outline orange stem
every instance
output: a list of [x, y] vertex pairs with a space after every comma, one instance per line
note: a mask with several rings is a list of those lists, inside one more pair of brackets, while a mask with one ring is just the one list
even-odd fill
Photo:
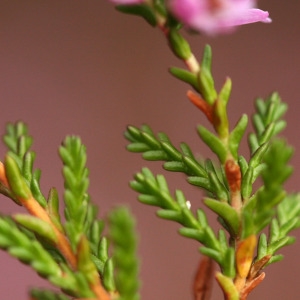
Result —
[[206, 102], [197, 94], [190, 90], [187, 92], [187, 96], [191, 102], [203, 112], [209, 121], [213, 124], [213, 120], [212, 107]]
[[[35, 198], [31, 195], [28, 199], [23, 199], [19, 197], [17, 198], [27, 211], [32, 215], [48, 223], [53, 229], [56, 235], [57, 239], [57, 247], [69, 263], [73, 270], [77, 270], [77, 260], [75, 255], [72, 250], [69, 242], [67, 238], [55, 225], [50, 218], [46, 210], [39, 204]], [[92, 285], [91, 283], [91, 288], [94, 293], [97, 297], [96, 299], [103, 300], [111, 300], [110, 296], [103, 287], [99, 278], [99, 276]], [[9, 188], [9, 184], [5, 172], [5, 168], [2, 162], [0, 162], [0, 182], [8, 188]]]
[[30, 214], [37, 217], [51, 225], [56, 235], [57, 239], [57, 247], [70, 264], [73, 269], [75, 270], [77, 266], [77, 261], [75, 256], [72, 250], [69, 242], [64, 234], [54, 225], [45, 209], [37, 202], [35, 198], [31, 196], [29, 199], [24, 199], [18, 198], [18, 199], [21, 203], [27, 210]]

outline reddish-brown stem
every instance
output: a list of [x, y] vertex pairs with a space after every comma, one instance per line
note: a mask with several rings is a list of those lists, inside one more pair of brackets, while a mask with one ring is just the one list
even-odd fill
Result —
[[[60, 251], [69, 263], [71, 267], [75, 270], [77, 265], [76, 258], [67, 239], [63, 233], [54, 225], [45, 209], [39, 204], [35, 198], [31, 195], [28, 199], [24, 199], [17, 197], [18, 201], [22, 204], [30, 214], [34, 216], [39, 218], [49, 224], [53, 229], [56, 235], [57, 239], [57, 246]], [[0, 180], [2, 184], [9, 188], [9, 184], [6, 175], [5, 168], [2, 162], [0, 165]]]
[[187, 96], [192, 103], [198, 108], [202, 111], [209, 121], [213, 124], [212, 107], [206, 102], [198, 95], [190, 90], [187, 92]]
[[263, 281], [265, 277], [265, 273], [263, 272], [256, 277], [250, 281], [247, 281], [243, 289], [240, 293], [240, 300], [246, 300], [251, 291], [256, 287]]
[[45, 209], [31, 196], [30, 198], [25, 200], [26, 199], [18, 198], [18, 199], [22, 205], [26, 208], [29, 213], [34, 216], [37, 217], [51, 225], [56, 235], [57, 239], [57, 247], [69, 263], [71, 267], [75, 270], [77, 266], [77, 263], [76, 258], [72, 250], [69, 242], [64, 234], [54, 225]]
[[239, 165], [232, 159], [228, 159], [225, 164], [225, 171], [231, 195], [231, 206], [235, 208], [238, 211], [240, 211], [242, 204], [241, 196], [240, 192], [241, 184], [241, 173]]
[[268, 254], [270, 255], [267, 255], [262, 258], [254, 263], [251, 267], [249, 274], [247, 278], [247, 280], [252, 280], [256, 277], [258, 276], [261, 271], [269, 261], [271, 259], [272, 255]]
[[210, 258], [206, 256], [203, 256], [198, 267], [196, 275], [194, 280], [193, 287], [194, 300], [209, 300], [211, 294], [214, 275], [214, 271], [215, 267], [214, 261]]
[[102, 300], [111, 300], [111, 298], [107, 292], [102, 285], [100, 281], [99, 276], [96, 281], [92, 284], [90, 286], [92, 290], [97, 297], [97, 299]]

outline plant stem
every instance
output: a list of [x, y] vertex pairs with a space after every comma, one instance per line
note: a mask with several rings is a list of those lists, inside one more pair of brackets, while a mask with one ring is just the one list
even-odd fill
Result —
[[[190, 57], [186, 59], [182, 59], [188, 70], [194, 74], [198, 74], [200, 70], [200, 64], [192, 52], [190, 56]], [[166, 19], [162, 17], [159, 15], [157, 15], [158, 26], [168, 41], [168, 36], [170, 31], [168, 27], [166, 25]]]
[[[67, 238], [63, 232], [55, 226], [46, 210], [41, 206], [35, 198], [31, 195], [28, 199], [22, 199], [21, 197], [17, 197], [17, 199], [26, 210], [32, 215], [44, 221], [50, 225], [53, 229], [56, 235], [57, 241], [56, 245], [58, 249], [64, 257], [74, 271], [77, 269], [77, 261], [76, 256], [72, 250], [71, 246]], [[90, 287], [96, 296], [98, 300], [111, 300], [110, 296], [103, 287], [98, 276], [91, 285], [90, 283]], [[5, 168], [3, 163], [1, 161], [0, 166], [0, 181], [5, 187], [9, 189], [9, 186], [7, 178], [5, 174]]]

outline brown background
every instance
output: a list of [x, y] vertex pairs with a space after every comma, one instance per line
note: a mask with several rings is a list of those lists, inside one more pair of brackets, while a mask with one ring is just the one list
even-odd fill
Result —
[[[141, 258], [142, 300], [161, 299], [191, 299], [190, 288], [193, 273], [200, 257], [197, 243], [180, 237], [176, 232], [179, 226], [155, 218], [155, 209], [141, 205], [136, 200], [136, 194], [128, 188], [128, 182], [134, 173], [147, 164], [156, 172], [162, 172], [159, 163], [148, 163], [141, 160], [139, 155], [127, 153], [122, 133], [128, 123], [139, 126], [143, 123], [150, 123], [155, 131], [164, 130], [174, 142], [187, 141], [199, 155], [207, 156], [208, 152], [197, 136], [195, 129], [197, 124], [207, 124], [200, 112], [187, 101], [185, 95], [187, 87], [169, 76], [167, 69], [170, 65], [181, 66], [180, 62], [173, 58], [160, 32], [151, 28], [140, 19], [123, 15], [116, 12], [111, 4], [103, 0], [42, 0], [0, 0], [0, 68], [0, 127], [2, 133], [7, 122], [21, 119], [28, 123], [35, 140], [34, 148], [38, 154], [36, 166], [43, 170], [42, 185], [45, 192], [52, 186], [56, 186], [62, 194], [61, 166], [56, 149], [66, 134], [80, 135], [88, 150], [91, 179], [91, 194], [95, 202], [99, 204], [102, 217], [115, 204], [124, 203], [130, 206], [137, 219], [140, 238], [139, 254]], [[300, 2], [296, 0], [286, 1], [262, 1], [260, 7], [269, 11], [274, 21], [272, 25], [258, 24], [245, 26], [233, 35], [216, 38], [208, 38], [197, 36], [191, 38], [194, 53], [200, 58], [204, 43], [210, 43], [213, 49], [216, 84], [219, 89], [227, 74], [233, 79], [233, 94], [229, 105], [232, 125], [243, 112], [253, 113], [253, 99], [258, 96], [266, 97], [272, 90], [278, 90], [290, 107], [288, 114], [289, 125], [285, 133], [288, 141], [296, 147], [300, 147], [299, 132], [299, 56]], [[299, 289], [300, 246], [298, 242], [282, 251], [286, 256], [285, 260], [268, 268], [266, 280], [249, 299], [298, 299]], [[29, 269], [1, 251], [0, 258], [0, 299], [26, 299], [26, 291], [31, 286], [46, 284]], [[179, 174], [168, 174], [172, 188], [177, 187], [184, 189], [194, 208], [202, 205], [201, 195], [198, 190], [187, 185], [183, 176]], [[22, 210], [1, 196], [1, 211], [8, 213]], [[287, 185], [289, 191], [298, 190], [300, 170], [298, 168]], [[219, 288], [215, 285], [212, 299], [222, 299]], [[295, 152], [293, 162], [294, 167], [299, 168], [299, 152]], [[1, 144], [1, 158], [6, 151]], [[246, 145], [241, 151], [248, 156]]]

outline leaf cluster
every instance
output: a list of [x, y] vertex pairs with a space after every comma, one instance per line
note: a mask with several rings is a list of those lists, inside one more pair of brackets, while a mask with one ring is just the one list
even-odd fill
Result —
[[273, 218], [269, 228], [269, 232], [268, 236], [264, 233], [262, 233], [259, 240], [258, 249], [258, 253], [256, 261], [263, 259], [266, 255], [272, 255], [271, 259], [269, 260], [268, 264], [278, 261], [282, 260], [283, 256], [280, 254], [275, 254], [279, 249], [283, 247], [291, 244], [295, 242], [295, 238], [288, 235], [291, 231], [300, 227], [300, 194], [292, 194], [287, 196], [286, 196], [278, 206], [275, 217]]
[[287, 178], [291, 175], [292, 169], [288, 164], [292, 154], [292, 149], [286, 145], [285, 141], [279, 140], [275, 140], [271, 145], [265, 155], [264, 159], [266, 167], [262, 172], [263, 185], [246, 204], [243, 209], [244, 225], [244, 236], [254, 233], [258, 233], [264, 229], [271, 221], [276, 212], [276, 206], [284, 200], [286, 193], [284, 190], [283, 185]]
[[[3, 137], [3, 141], [8, 149], [6, 156], [12, 159], [16, 163], [21, 175], [25, 180], [33, 195], [42, 207], [47, 207], [47, 202], [41, 191], [40, 184], [40, 180], [41, 172], [39, 169], [33, 170], [33, 165], [35, 160], [36, 154], [31, 148], [33, 142], [33, 138], [28, 134], [28, 130], [27, 125], [21, 122], [17, 122], [16, 124], [9, 123], [6, 127], [6, 133]], [[11, 193], [7, 195], [18, 204], [20, 204], [14, 195]]]
[[255, 131], [249, 134], [248, 141], [251, 156], [249, 162], [247, 163], [245, 158], [241, 156], [239, 158], [239, 162], [242, 172], [243, 177], [242, 192], [243, 199], [248, 199], [252, 193], [252, 186], [261, 173], [265, 168], [264, 157], [268, 148], [270, 141], [280, 133], [286, 126], [286, 121], [281, 118], [287, 110], [287, 104], [281, 101], [280, 96], [276, 93], [272, 93], [265, 101], [259, 97], [255, 102], [256, 111], [252, 119], [253, 124]]
[[205, 246], [199, 248], [202, 253], [214, 259], [221, 267], [227, 276], [234, 277], [235, 273], [234, 268], [234, 249], [229, 246], [226, 240], [227, 238], [225, 232], [222, 230], [219, 231], [219, 235], [217, 236], [209, 225], [205, 214], [202, 209], [198, 209], [195, 217], [190, 208], [190, 203], [186, 199], [182, 191], [176, 189], [175, 196], [172, 196], [170, 192], [166, 181], [164, 175], [158, 175], [155, 177], [149, 169], [144, 168], [141, 173], [137, 173], [135, 176], [135, 180], [130, 183], [131, 187], [140, 194], [138, 198], [140, 202], [161, 208], [157, 212], [157, 216], [164, 219], [177, 222], [183, 226], [179, 231], [181, 235], [198, 241]]
[[[240, 213], [229, 204], [232, 196], [224, 167], [218, 167], [210, 160], [199, 162], [187, 144], [181, 142], [179, 150], [175, 147], [165, 133], [160, 133], [156, 136], [148, 125], [144, 125], [139, 128], [130, 125], [125, 133], [125, 137], [129, 142], [127, 149], [132, 152], [142, 153], [144, 160], [155, 160], [163, 161], [163, 166], [165, 170], [185, 173], [188, 182], [205, 190], [211, 198], [204, 198], [204, 204], [210, 209], [215, 212], [224, 229], [229, 233], [229, 246], [223, 228], [217, 237], [207, 223], [204, 211], [198, 208], [196, 218], [188, 207], [187, 202], [181, 191], [176, 191], [175, 196], [170, 194], [165, 178], [161, 175], [154, 176], [148, 169], [143, 168], [141, 172], [136, 174], [130, 186], [139, 193], [138, 198], [140, 202], [158, 207], [157, 215], [162, 218], [178, 222], [184, 227], [179, 230], [179, 234], [195, 239], [202, 244], [201, 253], [211, 257], [220, 265], [223, 272], [228, 278], [234, 278], [236, 270], [234, 244], [230, 244], [236, 239], [246, 239], [251, 235], [260, 235], [258, 246], [256, 261], [268, 257], [268, 263], [278, 261], [281, 256], [276, 254], [277, 250], [293, 242], [294, 238], [287, 236], [290, 231], [299, 227], [299, 212], [297, 208], [293, 214], [288, 214], [294, 205], [298, 208], [299, 196], [286, 195], [283, 185], [292, 172], [289, 162], [293, 152], [286, 142], [275, 137], [283, 130], [286, 124], [282, 117], [288, 106], [280, 100], [278, 93], [274, 93], [265, 100], [257, 99], [256, 104], [256, 111], [253, 117], [254, 132], [249, 135], [250, 158], [248, 163], [244, 157], [238, 155], [238, 149], [246, 127], [247, 117], [242, 117], [235, 128], [230, 134], [229, 150], [238, 161], [241, 174], [241, 188], [242, 208]], [[218, 148], [215, 152], [218, 157], [219, 145], [210, 135], [206, 140], [200, 132], [200, 137], [211, 148]], [[260, 176], [262, 183], [261, 187], [253, 192], [253, 185]], [[260, 232], [269, 226], [269, 237]]]
[[112, 211], [109, 215], [109, 234], [112, 244], [114, 247], [114, 254], [112, 261], [116, 269], [116, 274], [115, 278], [116, 290], [118, 291], [120, 300], [139, 300], [140, 298], [138, 291], [140, 283], [139, 284], [138, 272], [139, 266], [136, 257], [137, 237], [134, 229], [135, 227], [135, 222], [127, 208], [121, 207]]
[[157, 137], [154, 134], [150, 127], [144, 124], [140, 129], [133, 126], [128, 126], [125, 135], [126, 139], [131, 142], [127, 145], [127, 149], [132, 152], [138, 153], [142, 153], [143, 159], [151, 161], [164, 161], [163, 168], [168, 171], [184, 173], [187, 177], [187, 181], [191, 184], [199, 187], [207, 191], [210, 195], [210, 196], [228, 201], [229, 197], [228, 192], [229, 194], [228, 186], [223, 169], [215, 166], [212, 161], [208, 159], [203, 163], [196, 159], [190, 147], [185, 143], [180, 143], [180, 150], [176, 148], [165, 133], [159, 133]]
[[[31, 149], [32, 140], [24, 123], [18, 122], [14, 124], [8, 124], [6, 133], [3, 139], [9, 150], [4, 163], [4, 171], [0, 177], [1, 187], [1, 193], [11, 198], [18, 204], [24, 206], [30, 214], [17, 214], [10, 217], [0, 217], [0, 247], [24, 263], [28, 264], [40, 275], [61, 289], [61, 293], [35, 289], [30, 292], [32, 299], [46, 300], [55, 299], [69, 299], [67, 295], [78, 298], [91, 298], [98, 297], [96, 285], [102, 285], [107, 295], [113, 294], [116, 299], [130, 299], [134, 295], [138, 300], [138, 282], [137, 278], [138, 268], [136, 252], [136, 244], [133, 219], [128, 211], [116, 209], [111, 218], [110, 223], [113, 233], [120, 232], [125, 228], [129, 229], [121, 234], [113, 234], [107, 237], [103, 234], [105, 220], [98, 218], [97, 208], [92, 204], [88, 191], [89, 180], [88, 175], [86, 150], [80, 139], [74, 135], [66, 138], [59, 149], [59, 153], [63, 164], [65, 221], [60, 217], [59, 198], [56, 188], [51, 188], [47, 197], [42, 194], [39, 183], [41, 171], [33, 169], [35, 154]], [[125, 251], [124, 238], [130, 251]], [[132, 277], [123, 276], [130, 270]], [[111, 239], [113, 247], [108, 247]], [[124, 266], [123, 259], [127, 262]]]

